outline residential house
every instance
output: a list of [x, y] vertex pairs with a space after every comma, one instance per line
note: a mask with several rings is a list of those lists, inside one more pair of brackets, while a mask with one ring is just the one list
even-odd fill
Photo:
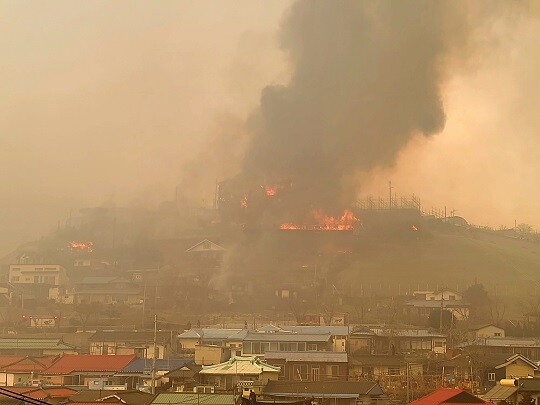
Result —
[[349, 326], [333, 326], [315, 325], [313, 326], [283, 326], [280, 328], [284, 331], [303, 334], [316, 334], [325, 335], [330, 334], [332, 343], [331, 351], [340, 351], [344, 352], [347, 351], [347, 346], [349, 335]]
[[241, 351], [243, 341], [248, 332], [247, 329], [231, 329], [209, 328], [193, 328], [184, 332], [177, 336], [179, 348], [194, 351], [196, 345], [211, 345], [231, 348], [231, 350]]
[[203, 240], [190, 247], [185, 251], [188, 267], [197, 273], [205, 276], [210, 274], [214, 271], [218, 269], [221, 264], [224, 255], [226, 251], [226, 249], [219, 245], [207, 239]]
[[217, 365], [203, 366], [199, 374], [201, 383], [205, 385], [212, 385], [221, 390], [228, 390], [237, 386], [240, 381], [258, 381], [264, 384], [272, 380], [277, 380], [280, 372], [280, 368], [266, 363], [254, 356], [235, 356], [228, 361]]
[[9, 266], [8, 280], [10, 284], [14, 286], [14, 294], [20, 296], [21, 301], [32, 299], [48, 299], [50, 295], [50, 289], [54, 289], [63, 286], [67, 285], [68, 281], [65, 268], [58, 264], [13, 264]]
[[375, 333], [371, 329], [361, 326], [356, 326], [352, 331], [349, 336], [349, 354], [370, 354], [374, 352], [375, 348], [374, 337], [375, 339]]
[[470, 327], [467, 334], [469, 341], [473, 341], [477, 339], [495, 337], [502, 337], [502, 338], [506, 337], [504, 329], [492, 324], [485, 324], [483, 325], [478, 325]]
[[523, 379], [527, 378], [540, 377], [540, 369], [537, 364], [524, 356], [520, 354], [516, 354], [509, 357], [503, 362], [487, 369], [486, 375], [482, 376], [486, 386], [492, 386], [502, 379]]
[[169, 405], [173, 404], [192, 405], [236, 405], [236, 396], [232, 393], [210, 393], [169, 392], [165, 393], [160, 393], [156, 395], [154, 399], [149, 405]]
[[375, 333], [374, 340], [374, 354], [401, 354], [423, 353], [427, 355], [442, 354], [446, 353], [446, 336], [442, 334], [423, 328], [399, 328], [378, 327], [370, 329]]
[[0, 338], [0, 355], [40, 356], [67, 354], [74, 354], [78, 351], [77, 347], [68, 344], [57, 338]]
[[283, 381], [269, 381], [263, 390], [264, 396], [278, 400], [291, 400], [298, 399], [313, 398], [313, 403], [319, 404], [338, 405], [356, 405], [361, 404], [366, 405], [377, 404], [384, 405], [389, 403], [388, 399], [380, 386], [377, 382], [369, 381], [327, 381], [323, 382]]
[[232, 354], [230, 348], [223, 346], [210, 345], [206, 345], [202, 344], [195, 347], [194, 360], [195, 358], [195, 364], [200, 365], [208, 365], [219, 364], [226, 361], [227, 359], [231, 358], [231, 355], [239, 355], [235, 350]]
[[253, 355], [264, 356], [266, 351], [322, 351], [332, 351], [333, 345], [330, 333], [324, 334], [317, 334], [297, 333], [285, 332], [263, 333], [253, 332], [249, 331], [244, 339], [242, 349], [242, 355]]
[[465, 320], [469, 318], [470, 304], [466, 302], [454, 300], [449, 301], [433, 300], [410, 300], [403, 304], [403, 314], [408, 317], [409, 321], [413, 321], [415, 317], [426, 319], [434, 312], [438, 312], [442, 309], [446, 311], [450, 312], [455, 320]]
[[80, 282], [76, 283], [68, 294], [71, 294], [73, 297], [71, 301], [76, 304], [87, 303], [118, 304], [135, 305], [142, 304], [143, 296], [143, 290], [140, 285], [129, 280], [119, 277], [85, 277]]
[[314, 351], [294, 352], [278, 351], [274, 352], [268, 350], [265, 354], [265, 361], [272, 365], [280, 367], [281, 371], [279, 378], [286, 380], [309, 381], [347, 380], [348, 374], [348, 358], [346, 352]]
[[168, 378], [170, 383], [172, 391], [188, 391], [199, 384], [199, 372], [203, 367], [194, 363], [188, 363], [163, 375], [164, 378]]
[[447, 288], [443, 288], [436, 291], [417, 291], [413, 292], [414, 298], [420, 300], [427, 300], [442, 301], [440, 300], [449, 301], [459, 301], [463, 300], [463, 295], [457, 291]]
[[475, 354], [480, 356], [501, 355], [510, 356], [514, 354], [520, 354], [534, 361], [540, 360], [540, 337], [528, 337], [523, 338], [517, 337], [486, 337], [484, 338], [478, 338], [470, 342], [468, 342], [457, 345], [457, 347], [471, 354]]
[[0, 401], [4, 404], [22, 404], [27, 403], [33, 400], [36, 401], [30, 403], [39, 403], [55, 405], [65, 404], [70, 396], [75, 394], [78, 391], [67, 387], [22, 387], [19, 386], [15, 387], [10, 387], [9, 390], [10, 397], [6, 397], [5, 393], [0, 393]]
[[[152, 369], [154, 365], [153, 359], [144, 358], [135, 360], [126, 365], [120, 372], [114, 375], [117, 382], [121, 385], [125, 385], [129, 389], [142, 389], [151, 387], [152, 375]], [[193, 363], [193, 359], [155, 359], [155, 379], [156, 387], [170, 387], [169, 380], [165, 375], [172, 371]]]
[[409, 403], [411, 405], [432, 405], [455, 404], [465, 405], [466, 404], [487, 404], [494, 405], [462, 389], [456, 388], [440, 388], [427, 395]]
[[108, 378], [112, 383], [112, 377], [126, 367], [126, 365], [135, 360], [136, 355], [117, 355], [113, 356], [105, 355], [73, 355], [67, 354], [62, 356], [48, 368], [40, 373], [40, 378], [46, 385], [87, 385], [91, 379], [100, 378]]
[[80, 390], [69, 398], [69, 403], [76, 404], [97, 403], [96, 405], [105, 403], [109, 405], [112, 403], [119, 403], [125, 405], [146, 405], [150, 404], [155, 395], [138, 390], [116, 390], [112, 392], [108, 390]]
[[[98, 331], [89, 338], [90, 346], [90, 354], [101, 355], [135, 354], [139, 358], [154, 358], [154, 331]], [[173, 333], [168, 331], [158, 331], [156, 334], [156, 350], [155, 357], [158, 359], [164, 359], [169, 357], [173, 345], [172, 341]]]
[[38, 374], [49, 367], [57, 358], [57, 356], [12, 356], [0, 356], [0, 386], [28, 385], [32, 385], [37, 378]]
[[535, 404], [540, 404], [540, 378], [523, 378], [525, 379], [506, 380], [502, 380], [495, 386], [481, 397], [485, 400], [493, 403], [497, 403], [504, 401], [509, 404], [517, 405], [523, 401], [524, 397], [530, 397]]
[[385, 377], [389, 377], [402, 376], [406, 375], [406, 371], [407, 363], [403, 355], [382, 355], [356, 354], [350, 356], [349, 363], [349, 371], [351, 379], [360, 380], [365, 379], [374, 380], [378, 380]]

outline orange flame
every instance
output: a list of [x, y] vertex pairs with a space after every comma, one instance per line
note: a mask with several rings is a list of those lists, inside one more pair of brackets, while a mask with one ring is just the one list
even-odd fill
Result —
[[93, 252], [93, 243], [91, 242], [86, 243], [84, 242], [71, 241], [70, 243], [69, 241], [69, 247], [71, 251], [76, 251]]
[[276, 195], [277, 190], [275, 186], [269, 185], [268, 185], [264, 187], [266, 195], [271, 197]]
[[344, 210], [343, 214], [339, 217], [324, 215], [321, 210], [314, 210], [312, 213], [314, 220], [314, 224], [308, 225], [301, 225], [293, 223], [284, 223], [280, 225], [280, 229], [285, 230], [312, 230], [335, 231], [353, 230], [355, 223], [360, 220], [349, 210]]
[[240, 201], [240, 206], [243, 208], [247, 208], [248, 204], [248, 199], [247, 195], [243, 197]]

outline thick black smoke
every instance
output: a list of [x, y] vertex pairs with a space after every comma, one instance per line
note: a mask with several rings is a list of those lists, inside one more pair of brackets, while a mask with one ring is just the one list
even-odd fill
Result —
[[453, 51], [463, 45], [466, 34], [464, 13], [455, 9], [453, 2], [425, 0], [379, 0], [375, 1], [345, 0], [340, 1], [318, 0], [299, 0], [292, 7], [281, 28], [281, 45], [290, 57], [293, 69], [291, 81], [287, 86], [268, 86], [263, 90], [259, 108], [250, 121], [254, 135], [245, 160], [244, 174], [254, 175], [268, 182], [286, 179], [294, 182], [297, 192], [294, 198], [296, 206], [317, 206], [331, 210], [353, 199], [355, 188], [351, 180], [357, 171], [393, 163], [397, 153], [413, 135], [419, 133], [429, 136], [443, 129], [446, 120], [440, 91], [445, 79], [445, 67]]

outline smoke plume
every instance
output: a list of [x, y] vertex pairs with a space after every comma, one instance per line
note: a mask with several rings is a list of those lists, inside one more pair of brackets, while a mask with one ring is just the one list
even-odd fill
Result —
[[258, 110], [252, 115], [249, 124], [254, 134], [244, 162], [244, 173], [254, 174], [265, 181], [290, 180], [297, 186], [296, 202], [303, 207], [311, 205], [331, 209], [340, 203], [351, 202], [355, 189], [351, 181], [357, 171], [392, 163], [399, 152], [414, 134], [430, 136], [444, 129], [445, 119], [441, 90], [445, 81], [445, 67], [455, 51], [463, 45], [466, 35], [466, 18], [450, 2], [416, 1], [327, 1], [300, 0], [292, 6], [281, 27], [280, 45], [289, 56], [293, 70], [290, 81], [286, 86], [271, 85], [263, 89]]

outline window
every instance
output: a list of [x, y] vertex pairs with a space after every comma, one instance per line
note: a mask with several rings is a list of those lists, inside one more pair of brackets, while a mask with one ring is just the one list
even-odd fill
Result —
[[295, 380], [299, 380], [304, 381], [308, 379], [308, 366], [304, 364], [300, 364], [302, 365], [295, 365], [293, 371], [293, 379]]
[[400, 374], [400, 367], [395, 367], [389, 366], [388, 369], [388, 375], [391, 376], [399, 376]]
[[278, 351], [279, 347], [278, 343], [276, 342], [271, 342], [270, 345], [270, 350], [273, 351]]
[[306, 343], [304, 342], [299, 342], [298, 345], [298, 351], [306, 351]]
[[260, 342], [253, 342], [252, 345], [252, 350], [253, 354], [261, 354], [261, 346]]
[[329, 372], [328, 374], [332, 377], [337, 378], [339, 373], [339, 366], [337, 365], [332, 365], [330, 366], [329, 367]]
[[456, 296], [454, 295], [449, 295], [448, 300], [456, 300]]
[[20, 278], [19, 276], [12, 276], [12, 277], [11, 281], [14, 282], [18, 282]]
[[495, 332], [494, 335], [496, 337], [500, 337], [503, 335], [499, 332]]
[[317, 345], [315, 344], [308, 344], [308, 351], [317, 351]]
[[243, 345], [243, 353], [246, 354], [252, 354], [252, 342], [244, 342]]
[[319, 381], [320, 377], [320, 371], [318, 367], [312, 367], [311, 370], [311, 381]]
[[443, 347], [443, 342], [441, 341], [435, 341], [434, 343], [434, 347], [441, 348]]
[[488, 373], [488, 381], [495, 381], [495, 373]]

